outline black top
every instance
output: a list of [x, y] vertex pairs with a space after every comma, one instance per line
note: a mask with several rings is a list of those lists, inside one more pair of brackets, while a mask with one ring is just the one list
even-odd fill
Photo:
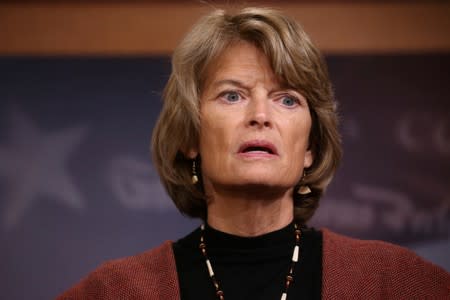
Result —
[[[206, 247], [215, 275], [221, 286], [226, 300], [237, 300], [260, 299], [276, 300], [280, 299], [285, 283], [285, 279], [290, 267], [295, 242], [294, 225], [290, 224], [283, 229], [256, 237], [240, 237], [224, 233], [207, 226], [204, 235]], [[182, 300], [217, 300], [215, 289], [209, 276], [205, 260], [199, 248], [201, 230], [197, 229], [185, 237], [177, 241], [173, 245]], [[300, 252], [299, 259], [294, 272], [294, 281], [289, 288], [287, 299], [320, 299], [321, 295], [322, 271], [322, 233], [311, 228], [302, 228], [303, 235], [300, 244]]]

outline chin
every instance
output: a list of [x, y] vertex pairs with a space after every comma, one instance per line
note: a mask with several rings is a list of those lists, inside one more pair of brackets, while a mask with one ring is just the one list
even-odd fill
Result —
[[276, 173], [272, 174], [265, 172], [254, 172], [240, 176], [236, 176], [235, 184], [254, 186], [264, 186], [269, 187], [286, 186], [290, 186], [284, 179], [283, 175]]
[[274, 180], [278, 181], [281, 179], [290, 177], [289, 174], [285, 174], [285, 172], [281, 172], [279, 171], [285, 169], [279, 166], [267, 165], [255, 165], [253, 166], [249, 166], [244, 168], [240, 168], [233, 173], [235, 174], [243, 179], [253, 180], [258, 181], [258, 180], [267, 181], [272, 181]]

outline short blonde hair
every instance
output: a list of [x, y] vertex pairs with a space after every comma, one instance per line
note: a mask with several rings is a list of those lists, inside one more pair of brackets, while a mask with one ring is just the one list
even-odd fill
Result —
[[336, 171], [342, 155], [341, 141], [338, 129], [338, 120], [332, 88], [323, 58], [299, 24], [276, 10], [265, 8], [246, 8], [233, 13], [228, 13], [223, 10], [217, 10], [202, 18], [192, 29], [175, 50], [172, 57], [172, 71], [163, 95], [163, 107], [153, 133], [152, 142], [153, 160], [165, 188], [179, 210], [185, 215], [206, 219], [207, 207], [202, 184], [193, 185], [191, 179], [192, 173], [192, 160], [185, 155], [189, 150], [197, 147], [200, 128], [199, 101], [207, 67], [231, 44], [238, 41], [245, 41], [253, 44], [266, 55], [276, 76], [286, 85], [300, 92], [308, 101], [312, 119], [312, 126], [310, 136], [310, 146], [315, 162], [306, 170], [306, 175], [296, 188], [301, 184], [307, 184], [313, 192], [302, 196], [294, 192], [294, 216], [296, 221], [304, 223], [313, 215], [318, 205], [319, 200]]

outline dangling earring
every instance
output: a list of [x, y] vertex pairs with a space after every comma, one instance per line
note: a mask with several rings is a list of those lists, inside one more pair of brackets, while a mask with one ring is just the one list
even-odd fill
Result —
[[192, 184], [194, 184], [194, 185], [198, 182], [198, 178], [196, 170], [196, 163], [195, 158], [192, 162]]
[[[299, 188], [297, 193], [301, 195], [306, 195], [311, 193], [312, 192], [309, 186], [305, 184], [302, 184]], [[303, 175], [300, 181], [301, 184], [304, 181], [304, 180], [306, 176], [306, 173], [304, 169]]]

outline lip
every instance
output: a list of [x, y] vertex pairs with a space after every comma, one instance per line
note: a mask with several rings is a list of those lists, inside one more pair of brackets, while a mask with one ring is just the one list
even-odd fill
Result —
[[[278, 151], [275, 145], [268, 141], [264, 140], [251, 140], [243, 143], [239, 146], [237, 154], [241, 156], [250, 157], [269, 157], [278, 156]], [[271, 152], [259, 151], [253, 151], [245, 152], [246, 149], [251, 148], [251, 147], [268, 149]]]

